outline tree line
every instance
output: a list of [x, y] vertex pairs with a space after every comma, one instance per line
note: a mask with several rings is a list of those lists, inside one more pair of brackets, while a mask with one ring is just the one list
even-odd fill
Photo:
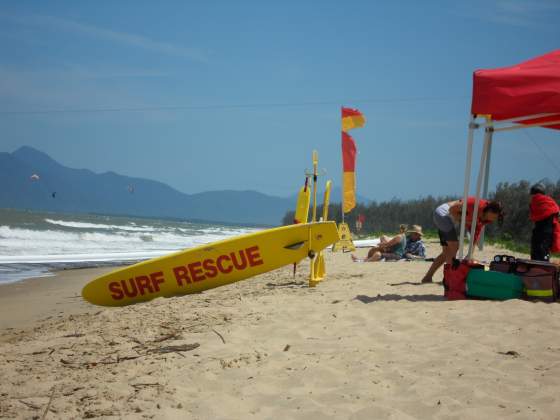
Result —
[[[425, 231], [436, 231], [432, 218], [433, 210], [442, 203], [455, 200], [461, 197], [453, 196], [430, 196], [409, 200], [394, 199], [389, 201], [381, 202], [374, 201], [367, 205], [359, 203], [350, 213], [345, 215], [345, 220], [349, 225], [352, 232], [356, 234], [356, 221], [359, 215], [363, 215], [365, 219], [360, 234], [385, 233], [397, 233], [401, 224], [411, 225], [416, 224], [421, 225]], [[490, 193], [488, 198], [500, 201], [504, 207], [504, 219], [502, 224], [495, 223], [486, 227], [486, 237], [493, 240], [512, 241], [521, 244], [529, 244], [533, 225], [529, 218], [530, 189], [531, 183], [525, 180], [513, 183], [503, 182], [498, 184], [495, 191]], [[560, 201], [560, 180], [555, 183], [548, 180], [541, 181], [545, 187], [547, 194], [551, 195], [556, 201]], [[340, 223], [342, 218], [341, 205], [336, 203], [329, 206], [329, 219]], [[294, 212], [290, 211], [283, 218], [283, 225], [293, 224]]]

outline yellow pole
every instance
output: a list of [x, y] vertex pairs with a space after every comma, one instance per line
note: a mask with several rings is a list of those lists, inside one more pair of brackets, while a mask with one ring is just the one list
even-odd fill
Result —
[[[316, 219], [317, 203], [317, 189], [318, 167], [318, 153], [315, 149], [312, 154], [313, 170], [313, 201], [312, 218], [311, 222], [314, 223], [318, 220]], [[316, 284], [314, 283], [315, 275], [315, 263], [316, 255], [311, 256], [310, 266], [310, 275], [309, 286], [312, 287]], [[313, 248], [311, 228], [309, 230], [309, 248], [311, 251], [315, 251]]]
[[323, 206], [323, 212], [322, 216], [324, 222], [328, 220], [328, 216], [330, 200], [330, 192], [332, 184], [332, 181], [328, 180], [325, 187], [324, 197]]
[[317, 150], [314, 150], [312, 155], [313, 165], [313, 205], [312, 218], [312, 222], [316, 222], [317, 220], [316, 216], [317, 216], [316, 212], [317, 208], [317, 189], [318, 167], [318, 154]]

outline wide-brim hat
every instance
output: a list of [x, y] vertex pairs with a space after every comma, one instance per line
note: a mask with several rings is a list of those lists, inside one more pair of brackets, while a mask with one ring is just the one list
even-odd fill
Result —
[[420, 235], [421, 236], [423, 235], [422, 228], [420, 225], [412, 225], [407, 231], [406, 233], [408, 234], [412, 233], [416, 233]]

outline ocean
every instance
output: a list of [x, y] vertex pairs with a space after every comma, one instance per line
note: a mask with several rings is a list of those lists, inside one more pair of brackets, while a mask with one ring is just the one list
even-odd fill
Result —
[[13, 282], [32, 277], [51, 276], [53, 270], [69, 268], [80, 268], [136, 262], [239, 235], [257, 231], [258, 228], [154, 219], [132, 217], [40, 212], [8, 209], [0, 209], [0, 284]]

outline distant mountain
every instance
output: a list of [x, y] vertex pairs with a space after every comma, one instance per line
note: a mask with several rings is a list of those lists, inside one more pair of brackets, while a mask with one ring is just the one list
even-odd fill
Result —
[[[213, 191], [194, 194], [184, 194], [163, 183], [146, 179], [129, 177], [110, 172], [98, 174], [86, 169], [74, 169], [63, 166], [44, 153], [28, 146], [24, 146], [12, 153], [0, 153], [0, 207], [49, 211], [78, 212], [155, 217], [246, 224], [278, 225], [287, 211], [295, 207], [296, 196], [284, 198], [267, 195], [256, 191]], [[332, 201], [339, 201], [341, 191], [334, 188]], [[38, 175], [38, 179], [31, 179], [32, 174]]]
[[[160, 182], [124, 176], [111, 172], [97, 174], [89, 170], [68, 168], [60, 164], [44, 153], [30, 147], [25, 146], [12, 153], [0, 153], [0, 207], [19, 208], [53, 211], [101, 213], [196, 220], [250, 224], [279, 224], [286, 211], [295, 205], [291, 199], [274, 197], [252, 191], [216, 191], [190, 195], [182, 193]], [[37, 174], [40, 179], [34, 180], [30, 179], [33, 174]]]

